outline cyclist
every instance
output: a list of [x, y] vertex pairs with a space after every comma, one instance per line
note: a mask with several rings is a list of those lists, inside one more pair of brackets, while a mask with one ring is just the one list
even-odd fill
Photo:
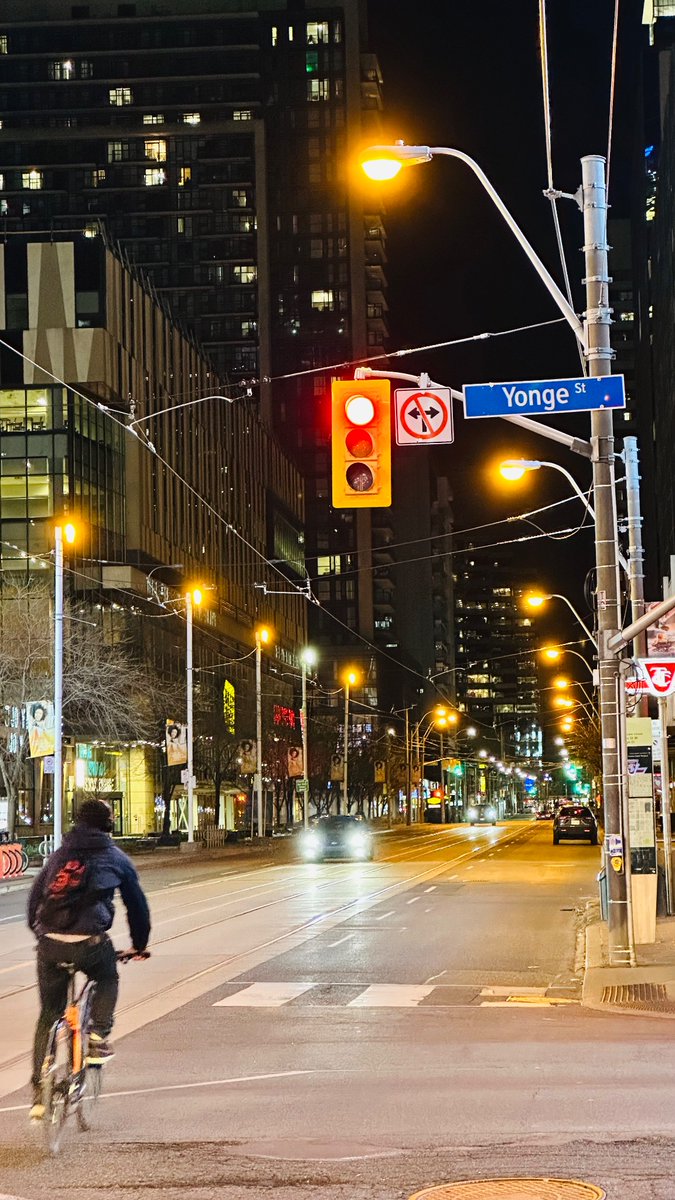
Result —
[[28, 924], [37, 937], [37, 972], [41, 1008], [35, 1032], [32, 1076], [33, 1098], [30, 1120], [41, 1120], [44, 1115], [40, 1087], [41, 1070], [51, 1025], [62, 1016], [67, 1002], [68, 973], [59, 965], [66, 960], [75, 964], [77, 970], [96, 982], [87, 1063], [101, 1066], [115, 1054], [109, 1040], [118, 992], [118, 973], [115, 949], [108, 933], [114, 918], [113, 896], [118, 889], [125, 905], [133, 949], [140, 955], [146, 948], [151, 928], [148, 904], [131, 859], [112, 843], [112, 815], [109, 805], [98, 799], [87, 799], [80, 805], [75, 826], [64, 838], [62, 846], [51, 855], [31, 888], [28, 905]]

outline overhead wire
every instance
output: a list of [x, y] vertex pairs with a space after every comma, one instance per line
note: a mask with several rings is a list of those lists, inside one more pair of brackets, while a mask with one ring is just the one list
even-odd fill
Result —
[[[552, 147], [552, 126], [550, 92], [550, 83], [546, 7], [546, 0], [539, 0], [539, 8], [540, 56], [547, 168], [547, 188], [544, 193], [550, 202], [555, 234], [563, 276], [567, 300], [572, 308], [574, 307], [569, 273], [564, 248], [557, 204], [560, 195], [554, 187]], [[582, 373], [586, 374], [586, 364], [582, 347], [576, 338]]]
[[619, 17], [620, 0], [615, 0], [613, 26], [610, 74], [608, 125], [608, 137], [606, 163], [606, 195], [609, 195], [610, 172], [613, 132], [617, 58]]

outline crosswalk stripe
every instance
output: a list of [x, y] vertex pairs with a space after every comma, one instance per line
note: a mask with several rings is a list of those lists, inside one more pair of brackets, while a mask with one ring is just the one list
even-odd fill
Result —
[[495, 987], [479, 988], [474, 985], [451, 985], [432, 982], [421, 985], [399, 984], [378, 984], [370, 985], [327, 982], [275, 982], [245, 983], [236, 991], [213, 1003], [214, 1007], [260, 1008], [278, 1008], [289, 1005], [308, 1007], [352, 1008], [361, 1009], [390, 1008], [433, 1010], [440, 1008], [449, 1009], [460, 1007], [522, 1009], [558, 1007], [580, 1004], [579, 999], [548, 994], [546, 988], [522, 987]]
[[288, 1003], [314, 987], [314, 983], [274, 982], [253, 983], [253, 984], [214, 1003], [214, 1007], [221, 1007], [230, 1006], [237, 1007], [279, 1007]]

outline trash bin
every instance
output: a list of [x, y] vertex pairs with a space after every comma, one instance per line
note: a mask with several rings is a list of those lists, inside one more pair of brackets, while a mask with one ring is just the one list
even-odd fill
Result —
[[597, 879], [599, 886], [600, 903], [601, 913], [601, 919], [606, 922], [608, 921], [608, 897], [609, 890], [606, 869], [603, 867], [597, 875]]
[[662, 917], [667, 916], [666, 885], [665, 870], [663, 866], [658, 865], [657, 888], [657, 916]]

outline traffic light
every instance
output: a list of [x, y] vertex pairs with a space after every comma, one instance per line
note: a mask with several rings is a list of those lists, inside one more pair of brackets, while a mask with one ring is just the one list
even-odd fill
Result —
[[337, 508], [387, 507], [391, 505], [391, 408], [390, 385], [389, 380], [371, 379], [372, 380], [332, 381], [332, 505]]

